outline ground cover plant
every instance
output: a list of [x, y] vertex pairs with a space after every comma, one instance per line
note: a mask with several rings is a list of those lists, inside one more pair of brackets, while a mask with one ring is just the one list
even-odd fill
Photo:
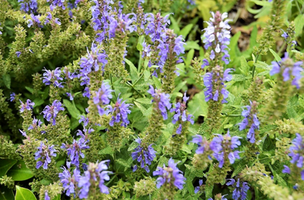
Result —
[[32, 200], [87, 199], [205, 199], [211, 200], [228, 199], [238, 200], [253, 199], [304, 199], [304, 80], [303, 76], [304, 58], [304, 0], [195, 0], [35, 0], [0, 0], [0, 199]]

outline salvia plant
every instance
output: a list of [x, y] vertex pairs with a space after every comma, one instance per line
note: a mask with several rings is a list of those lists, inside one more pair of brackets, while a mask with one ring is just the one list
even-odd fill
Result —
[[304, 200], [304, 28], [304, 0], [249, 0], [245, 1], [225, 0], [69, 0], [0, 0], [0, 199], [10, 200], [123, 199], [141, 200], [145, 199], [232, 200], [256, 199], [267, 200]]

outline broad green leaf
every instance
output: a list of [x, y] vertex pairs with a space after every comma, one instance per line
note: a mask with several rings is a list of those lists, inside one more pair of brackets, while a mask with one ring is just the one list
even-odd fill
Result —
[[241, 37], [241, 33], [240, 31], [236, 33], [231, 39], [229, 47], [230, 49], [229, 54], [232, 60], [237, 58], [240, 54], [240, 51], [238, 47], [238, 42], [240, 35]]
[[44, 100], [39, 98], [37, 99], [36, 99], [32, 102], [36, 103], [34, 104], [34, 108], [39, 106], [43, 104], [44, 102]]
[[178, 23], [174, 18], [175, 17], [170, 16], [171, 26], [169, 27], [173, 29], [175, 34], [179, 34], [180, 30]]
[[34, 93], [34, 89], [26, 86], [25, 87], [29, 92], [33, 94]]
[[72, 117], [76, 119], [80, 119], [81, 114], [80, 114], [79, 110], [75, 107], [76, 106], [72, 104], [69, 100], [65, 99], [63, 99], [63, 103], [67, 109], [69, 113], [70, 113]]
[[8, 171], [10, 168], [16, 164], [17, 160], [4, 159], [0, 159], [0, 177], [4, 176]]
[[128, 151], [132, 151], [133, 150], [137, 147], [138, 147], [139, 144], [135, 141], [134, 141], [129, 145], [128, 150]]
[[8, 74], [4, 74], [2, 77], [4, 84], [8, 89], [10, 89], [11, 83], [11, 76]]
[[193, 24], [189, 24], [183, 28], [179, 33], [179, 35], [182, 35], [185, 39], [186, 37], [189, 33], [191, 30], [193, 26]]
[[200, 46], [198, 45], [198, 41], [187, 41], [185, 47], [184, 45], [185, 50], [195, 49], [198, 50], [200, 49]]
[[191, 64], [192, 58], [193, 60], [194, 53], [194, 49], [192, 49], [188, 52], [187, 57], [185, 62], [186, 66], [190, 66]]
[[147, 116], [145, 117], [149, 116], [147, 112], [147, 109], [142, 105], [138, 102], [134, 101], [134, 104], [137, 106], [144, 116]]
[[208, 108], [207, 104], [205, 100], [204, 91], [200, 91], [202, 92], [197, 93], [193, 98], [188, 104], [188, 108], [187, 109], [189, 113], [193, 115], [195, 120], [200, 116], [207, 116]]
[[294, 21], [295, 27], [295, 35], [296, 37], [302, 34], [304, 25], [304, 14], [301, 14], [297, 16]]
[[274, 51], [271, 49], [269, 49], [272, 54], [277, 62], [281, 61], [281, 57]]
[[130, 69], [130, 74], [133, 84], [137, 79], [138, 81], [139, 76], [137, 70], [137, 69], [131, 61], [127, 59], [125, 59], [125, 62], [129, 65]]
[[16, 193], [15, 200], [37, 200], [34, 194], [29, 190], [25, 188], [20, 187], [16, 185]]
[[0, 185], [0, 200], [12, 200], [14, 199], [14, 195], [13, 190], [7, 188], [7, 187]]
[[158, 78], [154, 76], [152, 78], [155, 85], [157, 89], [159, 89], [163, 86], [162, 85]]
[[99, 151], [99, 154], [113, 154], [114, 152], [112, 148], [110, 147], [112, 146], [107, 146], [107, 147]]
[[137, 49], [138, 51], [142, 51], [143, 49], [142, 42], [143, 44], [144, 39], [144, 35], [143, 35], [138, 38]]
[[34, 175], [32, 171], [26, 167], [25, 162], [21, 160], [17, 162], [7, 173], [8, 176], [11, 176], [14, 181], [22, 181], [27, 180], [33, 177]]

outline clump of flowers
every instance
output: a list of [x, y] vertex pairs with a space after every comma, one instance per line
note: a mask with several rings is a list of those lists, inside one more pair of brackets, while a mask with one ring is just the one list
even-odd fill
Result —
[[164, 120], [165, 120], [169, 117], [167, 117], [167, 112], [170, 110], [171, 106], [170, 100], [170, 96], [169, 94], [161, 93], [160, 94], [160, 90], [154, 89], [153, 86], [150, 85], [150, 87], [148, 91], [148, 93], [152, 95], [153, 99], [152, 101], [156, 102], [158, 106], [159, 110], [160, 110]]
[[247, 196], [247, 191], [248, 191], [250, 187], [249, 187], [247, 182], [241, 182], [239, 178], [238, 177], [237, 181], [234, 179], [229, 179], [229, 180], [226, 184], [227, 186], [231, 186], [236, 189], [233, 190], [232, 198], [235, 200], [245, 200]]
[[[133, 160], [137, 160], [140, 164], [140, 167], [145, 169], [148, 172], [150, 172], [149, 165], [151, 165], [151, 163], [156, 156], [155, 154], [156, 152], [153, 148], [151, 143], [147, 148], [141, 146], [141, 139], [139, 138], [138, 137], [135, 141], [139, 144], [134, 150], [131, 155], [132, 155]], [[135, 171], [137, 170], [137, 166], [136, 164], [133, 168], [133, 171]]]
[[183, 176], [182, 171], [180, 171], [177, 167], [177, 165], [171, 157], [168, 162], [168, 167], [165, 166], [165, 165], [161, 168], [162, 167], [157, 167], [157, 170], [153, 172], [153, 176], [161, 176], [156, 179], [157, 183], [157, 188], [159, 188], [163, 185], [166, 184], [173, 185], [179, 189], [183, 189], [183, 185], [185, 182], [186, 178]]
[[[203, 59], [203, 63], [202, 68], [206, 66], [215, 66], [219, 64], [219, 57], [225, 64], [229, 64], [229, 59], [228, 46], [230, 43], [230, 25], [227, 23], [232, 20], [226, 19], [228, 16], [227, 12], [222, 14], [218, 11], [215, 13], [211, 12], [212, 16], [209, 22], [205, 22], [209, 25], [204, 29], [205, 31], [203, 35], [204, 37], [204, 47], [206, 50], [211, 49], [210, 53], [210, 57], [207, 59], [208, 58]], [[214, 64], [210, 65], [210, 62], [214, 62]]]
[[20, 10], [21, 10], [27, 13], [35, 13], [37, 11], [38, 5], [37, 0], [18, 0], [18, 2], [22, 2], [19, 4], [21, 5]]
[[71, 145], [67, 144], [62, 144], [61, 148], [67, 150], [67, 155], [69, 156], [71, 163], [72, 164], [79, 168], [79, 156], [82, 158], [86, 157], [82, 151], [82, 150], [89, 149], [89, 147], [87, 144], [88, 142], [89, 141], [82, 137], [78, 140], [76, 140], [74, 139], [72, 144]]
[[30, 99], [27, 99], [26, 103], [24, 103], [20, 100], [19, 100], [21, 104], [20, 108], [21, 106], [20, 111], [21, 113], [25, 111], [23, 110], [32, 110], [34, 105], [36, 104], [33, 102], [32, 103]]
[[79, 178], [78, 187], [80, 188], [79, 197], [81, 199], [87, 198], [89, 194], [90, 190], [91, 187], [95, 187], [95, 186], [97, 182], [101, 193], [109, 194], [109, 190], [107, 186], [105, 186], [105, 181], [106, 181], [110, 180], [109, 173], [112, 173], [108, 171], [104, 171], [109, 167], [105, 164], [110, 161], [107, 160], [106, 161], [102, 161], [98, 163], [89, 163], [88, 168], [84, 173], [84, 175]]
[[120, 125], [126, 127], [129, 123], [128, 116], [131, 112], [129, 108], [130, 106], [130, 104], [126, 104], [125, 101], [121, 101], [123, 100], [118, 98], [114, 106], [112, 106], [110, 105], [106, 107], [108, 108], [107, 113], [111, 113], [112, 115], [112, 117], [109, 123], [110, 126], [114, 126], [114, 123], [120, 123]]
[[[272, 64], [272, 68], [269, 75], [280, 74], [283, 76], [283, 81], [285, 82], [290, 80], [291, 78], [292, 80], [292, 85], [295, 85], [299, 90], [300, 86], [300, 79], [304, 76], [300, 74], [303, 70], [301, 66], [304, 63], [301, 61], [296, 62], [295, 64], [291, 58], [290, 59], [287, 52], [285, 52], [284, 56], [280, 62], [277, 62], [273, 61]], [[292, 75], [293, 79], [291, 77]]]
[[55, 100], [52, 104], [51, 106], [47, 105], [42, 112], [44, 115], [43, 117], [49, 122], [51, 122], [52, 119], [52, 124], [55, 125], [56, 125], [56, 118], [59, 112], [59, 111], [63, 111], [64, 109], [61, 102], [57, 100]]
[[[301, 170], [301, 179], [304, 180], [304, 171], [303, 167], [304, 159], [303, 151], [304, 143], [302, 135], [301, 135], [298, 133], [296, 133], [296, 137], [292, 142], [292, 146], [289, 148], [290, 152], [288, 155], [291, 156], [291, 163]], [[283, 173], [286, 173], [290, 174], [292, 172], [290, 168], [288, 166], [284, 165]]]
[[[173, 108], [169, 111], [172, 112], [176, 113], [175, 114], [173, 117], [172, 123], [175, 124], [179, 121], [179, 122], [184, 122], [188, 121], [192, 124], [194, 123], [193, 116], [194, 115], [188, 114], [187, 116], [186, 106], [187, 100], [188, 102], [189, 97], [186, 96], [186, 92], [185, 94], [184, 92], [183, 101], [182, 103], [179, 102], [175, 104], [175, 108]], [[176, 131], [177, 134], [180, 134], [182, 130], [182, 125], [183, 124], [179, 123], [179, 125]]]
[[249, 126], [249, 130], [247, 134], [247, 139], [252, 143], [254, 143], [256, 139], [255, 136], [255, 130], [258, 130], [259, 128], [260, 123], [257, 117], [257, 109], [256, 111], [257, 106], [257, 102], [255, 101], [251, 102], [250, 101], [250, 106], [245, 106], [245, 109], [243, 110], [242, 115], [244, 118], [242, 122], [240, 123], [239, 124], [239, 129], [240, 131], [245, 129]]
[[95, 96], [93, 97], [93, 101], [96, 106], [97, 104], [98, 113], [101, 115], [106, 114], [106, 113], [103, 107], [100, 106], [102, 106], [110, 103], [110, 99], [112, 98], [112, 94], [110, 94], [114, 91], [110, 89], [112, 88], [106, 83], [104, 81], [101, 86], [101, 89], [100, 87], [96, 93], [95, 91]]
[[225, 88], [226, 87], [224, 83], [224, 81], [229, 81], [232, 79], [232, 75], [228, 74], [230, 73], [232, 69], [226, 69], [223, 74], [222, 71], [222, 67], [218, 66], [216, 66], [213, 71], [206, 73], [203, 79], [206, 89], [204, 93], [206, 102], [207, 102], [212, 99], [214, 101], [220, 101], [223, 103], [227, 103], [227, 100], [229, 93]]
[[57, 155], [56, 153], [57, 151], [54, 147], [54, 145], [48, 146], [43, 143], [45, 142], [41, 142], [39, 147], [37, 147], [38, 151], [35, 154], [35, 160], [39, 160], [36, 165], [37, 170], [38, 169], [42, 166], [43, 166], [43, 169], [48, 169], [48, 164], [52, 163], [51, 162], [51, 156], [54, 157], [58, 156]]
[[235, 161], [235, 160], [240, 158], [238, 150], [232, 151], [239, 146], [240, 146], [241, 142], [239, 141], [240, 137], [236, 136], [230, 137], [229, 130], [225, 136], [217, 134], [210, 143], [210, 149], [214, 152], [213, 155], [216, 160], [218, 160], [219, 164], [219, 168], [222, 168], [224, 164], [224, 162], [229, 160], [229, 161], [232, 165]]
[[61, 76], [61, 71], [58, 67], [54, 70], [50, 70], [44, 69], [45, 73], [43, 73], [43, 83], [45, 83], [45, 85], [50, 85], [51, 83], [55, 86], [61, 88], [63, 88], [62, 82], [58, 82], [63, 80], [63, 78], [59, 76]]
[[76, 167], [73, 171], [73, 175], [71, 175], [70, 171], [64, 167], [63, 168], [63, 172], [58, 174], [63, 187], [67, 196], [69, 196], [76, 193], [75, 189], [77, 188], [77, 183], [78, 183], [81, 176], [80, 173], [80, 172]]

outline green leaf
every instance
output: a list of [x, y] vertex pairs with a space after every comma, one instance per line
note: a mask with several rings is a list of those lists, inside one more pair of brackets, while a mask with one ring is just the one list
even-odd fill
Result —
[[10, 200], [14, 199], [14, 195], [13, 190], [7, 188], [7, 187], [0, 185], [0, 200]]
[[40, 99], [36, 99], [32, 102], [36, 103], [34, 105], [34, 108], [43, 104], [44, 102], [44, 100], [39, 98]]
[[200, 49], [200, 46], [198, 45], [198, 41], [187, 41], [185, 47], [184, 45], [185, 50], [195, 49], [198, 50]]
[[158, 78], [154, 76], [152, 78], [155, 85], [157, 89], [160, 89], [162, 85]]
[[171, 26], [169, 27], [173, 29], [175, 34], [179, 34], [180, 30], [178, 23], [175, 19], [174, 17], [170, 16]]
[[114, 152], [114, 150], [110, 147], [112, 146], [109, 146], [99, 151], [99, 154], [113, 154]]
[[20, 187], [16, 185], [16, 193], [15, 200], [37, 200], [34, 194], [29, 190], [25, 188]]
[[277, 62], [281, 61], [281, 57], [274, 51], [271, 49], [269, 49], [272, 54]]
[[240, 31], [236, 33], [231, 39], [229, 47], [230, 49], [229, 54], [231, 57], [231, 59], [235, 59], [240, 55], [240, 51], [238, 47], [238, 40], [241, 35], [241, 32]]
[[138, 147], [139, 144], [135, 141], [134, 141], [129, 145], [128, 150], [128, 151], [132, 151], [133, 150], [137, 147]]
[[207, 104], [205, 100], [204, 91], [200, 91], [202, 92], [197, 93], [193, 98], [188, 104], [188, 109], [187, 107], [188, 112], [194, 116], [194, 119], [196, 119], [200, 116], [207, 116], [208, 108]]
[[29, 87], [25, 86], [25, 90], [26, 89], [31, 93], [33, 94], [34, 93], [34, 89]]
[[192, 49], [188, 52], [187, 57], [185, 62], [186, 66], [190, 66], [191, 64], [192, 58], [193, 60], [194, 53], [194, 49]]
[[0, 160], [0, 177], [4, 176], [7, 173], [10, 168], [16, 164], [17, 160], [1, 159]]
[[138, 51], [142, 51], [143, 49], [142, 42], [143, 44], [144, 39], [144, 35], [143, 35], [138, 38], [137, 49]]
[[130, 74], [133, 84], [137, 79], [138, 81], [139, 76], [137, 70], [137, 69], [131, 61], [127, 59], [125, 59], [125, 62], [129, 65], [130, 69]]
[[147, 116], [145, 117], [149, 116], [150, 113], [148, 113], [146, 108], [138, 102], [134, 101], [134, 104], [137, 106], [144, 116]]
[[186, 37], [189, 33], [191, 30], [193, 26], [193, 24], [189, 24], [183, 28], [179, 33], [179, 35], [182, 35], [185, 39]]
[[11, 176], [14, 181], [22, 181], [27, 180], [33, 177], [34, 175], [32, 171], [26, 167], [25, 162], [21, 160], [17, 162], [7, 173], [8, 176]]
[[300, 14], [302, 15], [298, 15], [295, 19], [294, 21], [295, 27], [295, 35], [296, 37], [302, 34], [303, 29], [304, 25], [304, 14]]
[[70, 113], [72, 117], [76, 119], [80, 119], [81, 114], [80, 114], [79, 110], [75, 107], [76, 106], [72, 104], [69, 100], [65, 99], [63, 99], [63, 103], [67, 109], [69, 113]]
[[5, 74], [2, 76], [3, 80], [3, 81], [5, 85], [8, 89], [10, 89], [11, 83], [11, 76], [9, 74]]

